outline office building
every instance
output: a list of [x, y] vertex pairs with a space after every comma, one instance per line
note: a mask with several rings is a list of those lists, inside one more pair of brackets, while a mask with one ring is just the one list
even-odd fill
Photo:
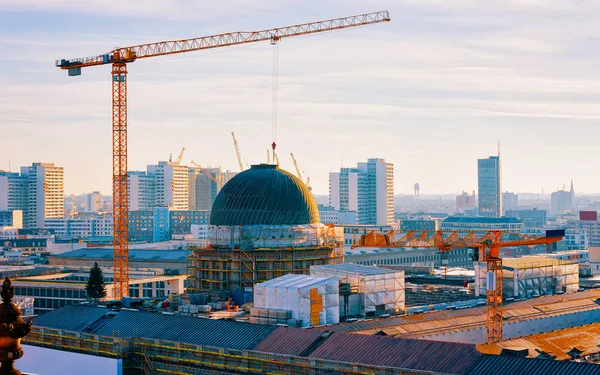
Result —
[[503, 212], [502, 208], [501, 179], [501, 171], [500, 156], [491, 156], [486, 159], [478, 159], [478, 189], [479, 207], [480, 215], [484, 217], [497, 218], [501, 217]]
[[506, 211], [511, 210], [516, 210], [518, 207], [518, 194], [517, 194], [510, 192], [503, 192], [502, 195], [502, 203], [503, 215]]
[[173, 210], [169, 212], [170, 222], [170, 235], [177, 234], [188, 234], [192, 233], [191, 229], [193, 225], [208, 225], [210, 221], [210, 211], [196, 210]]
[[579, 215], [579, 219], [578, 223], [580, 228], [585, 229], [589, 246], [596, 247], [600, 247], [600, 223], [597, 216], [597, 211], [580, 211]]
[[27, 198], [27, 178], [22, 176], [15, 172], [0, 171], [0, 210], [6, 211], [19, 210], [25, 212], [28, 203]]
[[129, 196], [129, 211], [146, 210], [152, 210], [156, 205], [156, 183], [155, 176], [143, 171], [130, 171], [128, 174]]
[[505, 216], [507, 217], [519, 219], [523, 224], [525, 228], [540, 228], [546, 225], [547, 218], [547, 214], [546, 210], [530, 209], [526, 210], [506, 210]]
[[23, 210], [0, 210], [0, 227], [12, 227], [18, 229], [23, 228]]
[[188, 209], [193, 210], [210, 211], [218, 193], [223, 186], [233, 177], [238, 173], [230, 171], [222, 171], [221, 168], [205, 168], [197, 166], [188, 168]]
[[394, 221], [394, 182], [393, 163], [388, 163], [383, 159], [377, 158], [358, 163], [357, 168], [341, 168], [340, 172], [330, 173], [330, 187], [329, 205], [339, 211], [357, 211], [357, 223], [368, 225], [392, 225]]
[[171, 239], [170, 226], [170, 216], [168, 207], [157, 207], [151, 210], [138, 210], [129, 212], [129, 241], [134, 242], [149, 242], [147, 243], [167, 241]]
[[337, 210], [330, 206], [319, 205], [318, 208], [319, 208], [320, 222], [324, 224], [343, 225], [352, 225], [357, 224], [357, 211], [341, 211]]
[[103, 214], [83, 214], [70, 218], [47, 218], [44, 223], [44, 228], [53, 232], [58, 237], [70, 237], [78, 239], [86, 239], [94, 237], [112, 237], [113, 233], [113, 218], [112, 214], [107, 213]]
[[472, 217], [450, 216], [442, 221], [440, 224], [440, 229], [443, 230], [465, 232], [469, 232], [475, 230], [481, 230], [485, 231], [494, 230], [502, 230], [515, 233], [520, 233], [524, 227], [522, 222], [515, 218], [510, 218], [506, 217], [498, 218]]
[[103, 202], [102, 195], [100, 192], [96, 191], [92, 193], [90, 193], [85, 195], [85, 211], [88, 212], [97, 212], [102, 210], [103, 208]]
[[188, 210], [188, 167], [172, 161], [161, 161], [156, 165], [148, 165], [148, 175], [155, 175], [156, 191], [156, 207], [168, 207], [177, 210]]
[[573, 208], [573, 194], [569, 191], [564, 190], [559, 190], [551, 194], [551, 214], [555, 216], [562, 215], [566, 213], [566, 212], [570, 212]]
[[39, 228], [43, 227], [45, 220], [53, 218], [64, 218], [64, 182], [63, 167], [54, 166], [54, 163], [33, 163], [32, 166], [26, 166], [21, 168], [21, 176], [27, 177], [27, 206], [24, 217], [24, 226], [31, 228]]

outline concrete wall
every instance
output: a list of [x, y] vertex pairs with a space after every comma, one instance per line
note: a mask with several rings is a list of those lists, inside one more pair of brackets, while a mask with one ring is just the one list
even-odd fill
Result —
[[[600, 319], [600, 306], [599, 308], [591, 310], [562, 315], [523, 321], [513, 322], [505, 322], [503, 326], [503, 337], [505, 340], [515, 338], [561, 329], [598, 322]], [[417, 338], [449, 342], [480, 344], [486, 342], [486, 327], [479, 328], [449, 333], [437, 334], [419, 337]]]

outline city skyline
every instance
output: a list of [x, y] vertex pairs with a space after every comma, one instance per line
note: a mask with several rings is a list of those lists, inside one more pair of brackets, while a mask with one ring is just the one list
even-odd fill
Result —
[[[591, 126], [600, 116], [595, 101], [599, 75], [595, 70], [595, 50], [591, 38], [599, 32], [593, 16], [600, 6], [569, 1], [480, 3], [458, 2], [451, 5], [438, 1], [374, 2], [332, 1], [315, 7], [316, 2], [258, 5], [243, 1], [224, 8], [215, 2], [198, 6], [182, 4], [119, 4], [112, 7], [94, 0], [73, 6], [71, 2], [31, 0], [19, 3], [0, 1], [3, 11], [0, 17], [2, 64], [0, 96], [4, 98], [0, 121], [6, 145], [0, 151], [0, 169], [46, 160], [64, 166], [66, 193], [110, 191], [110, 93], [109, 72], [102, 68], [91, 69], [79, 77], [69, 77], [54, 67], [54, 60], [104, 52], [118, 45], [213, 34], [226, 31], [258, 29], [384, 9], [390, 10], [392, 22], [358, 30], [287, 41], [280, 46], [280, 73], [278, 147], [282, 167], [292, 172], [291, 151], [311, 180], [315, 194], [327, 194], [328, 173], [371, 157], [382, 157], [396, 166], [395, 193], [411, 193], [415, 182], [420, 183], [422, 195], [477, 189], [476, 160], [494, 154], [496, 141], [503, 144], [503, 190], [518, 192], [551, 192], [574, 178], [578, 192], [590, 194], [600, 190], [587, 165], [599, 162], [593, 141], [600, 132]], [[265, 44], [132, 64], [130, 71], [130, 149], [129, 170], [144, 170], [150, 160], [165, 160], [185, 145], [192, 160], [236, 171], [236, 159], [229, 132], [235, 131], [245, 157], [251, 164], [263, 161], [271, 140], [271, 47]]]

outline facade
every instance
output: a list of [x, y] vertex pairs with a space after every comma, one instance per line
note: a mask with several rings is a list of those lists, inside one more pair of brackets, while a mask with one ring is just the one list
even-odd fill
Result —
[[355, 168], [341, 168], [340, 172], [330, 173], [329, 178], [329, 206], [330, 206], [339, 211], [358, 211], [358, 170]]
[[410, 230], [415, 231], [434, 231], [438, 230], [439, 220], [432, 220], [424, 219], [422, 220], [419, 219], [415, 220], [404, 220], [400, 222], [400, 231], [408, 231]]
[[85, 208], [86, 212], [97, 212], [102, 210], [103, 208], [103, 202], [102, 195], [100, 192], [96, 191], [85, 195], [87, 196], [86, 197]]
[[524, 228], [541, 228], [545, 226], [547, 221], [547, 214], [546, 210], [530, 209], [532, 210], [506, 210], [505, 216], [518, 219], [523, 222]]
[[113, 233], [113, 219], [112, 214], [84, 214], [69, 218], [50, 218], [45, 220], [44, 224], [44, 228], [52, 231], [58, 237], [70, 237], [82, 239], [93, 237], [112, 237]]
[[0, 227], [13, 227], [18, 229], [23, 228], [23, 211], [19, 210], [0, 210]]
[[[580, 219], [578, 222], [578, 226], [586, 231], [589, 246], [593, 246], [596, 247], [600, 246], [600, 223], [597, 219], [594, 214], [589, 214], [585, 211], [580, 212]], [[591, 220], [587, 220], [588, 217]], [[595, 211], [592, 213], [596, 213]]]
[[471, 210], [477, 208], [477, 198], [474, 190], [471, 196], [467, 192], [463, 191], [461, 195], [456, 196], [456, 213], [463, 213], [466, 211]]
[[[90, 273], [63, 273], [41, 276], [16, 278], [11, 281], [17, 295], [34, 297], [34, 314], [39, 315], [63, 306], [77, 304], [87, 301], [86, 284]], [[164, 298], [172, 293], [183, 293], [185, 275], [174, 275], [172, 276], [152, 276], [139, 278], [129, 277], [129, 296], [134, 297]], [[113, 276], [109, 273], [104, 273], [108, 300], [114, 298], [113, 289]]]
[[21, 167], [21, 176], [27, 177], [27, 207], [25, 211], [24, 223], [24, 227], [35, 228], [39, 228], [43, 227], [45, 219], [60, 218], [64, 218], [64, 182], [63, 167], [54, 166], [54, 163], [33, 163], [32, 166]]
[[156, 186], [156, 207], [168, 207], [177, 210], [188, 210], [188, 167], [172, 161], [161, 161], [156, 165], [148, 165], [148, 174], [155, 176]]
[[566, 212], [570, 212], [573, 208], [573, 195], [570, 191], [562, 190], [551, 193], [551, 214], [555, 216], [565, 214]]
[[221, 168], [211, 168], [189, 167], [188, 172], [188, 209], [193, 210], [210, 211], [215, 200], [221, 188], [232, 178], [238, 173], [227, 171], [222, 171]]
[[210, 221], [210, 211], [192, 210], [173, 210], [169, 212], [170, 218], [170, 231], [171, 235], [176, 234], [187, 234], [191, 233], [191, 229], [192, 225], [208, 225]]
[[510, 192], [503, 192], [502, 195], [502, 201], [503, 215], [506, 211], [511, 210], [516, 210], [518, 207], [518, 194], [517, 194]]
[[357, 224], [357, 211], [339, 211], [330, 206], [325, 206], [319, 205], [319, 209], [320, 219], [321, 223], [325, 224], [342, 225], [352, 225]]
[[469, 256], [468, 249], [454, 249], [449, 252], [440, 253], [437, 249], [431, 249], [427, 248], [419, 249], [410, 249], [392, 248], [388, 249], [382, 248], [373, 248], [362, 247], [353, 249], [346, 249], [344, 259], [345, 263], [350, 263], [362, 265], [387, 267], [392, 266], [413, 266], [433, 268], [442, 266], [455, 267], [473, 267], [473, 262]]
[[387, 163], [384, 159], [378, 158], [358, 163], [357, 168], [341, 168], [339, 173], [330, 173], [330, 190], [329, 205], [339, 211], [356, 211], [358, 224], [375, 225], [392, 225], [394, 221], [394, 182], [393, 163]]
[[473, 217], [468, 217], [452, 216], [443, 220], [440, 225], [441, 230], [455, 231], [490, 230], [502, 230], [511, 232], [520, 233], [524, 227], [522, 222], [518, 219], [505, 217], [497, 218]]
[[129, 196], [129, 210], [132, 211], [153, 209], [156, 205], [156, 181], [155, 176], [142, 171], [130, 171], [128, 174]]
[[145, 210], [129, 211], [129, 241], [134, 242], [150, 242], [148, 243], [167, 241], [171, 239], [170, 228], [170, 220], [169, 209], [166, 207], [158, 207], [151, 210]]
[[28, 202], [27, 197], [28, 191], [27, 178], [23, 176], [19, 175], [19, 173], [13, 172], [0, 171], [0, 210], [5, 211], [21, 210], [21, 211], [25, 212], [27, 207]]
[[479, 208], [480, 213], [483, 217], [498, 218], [502, 216], [502, 197], [501, 190], [502, 186], [501, 179], [501, 168], [499, 156], [491, 156], [486, 159], [478, 159], [478, 186]]

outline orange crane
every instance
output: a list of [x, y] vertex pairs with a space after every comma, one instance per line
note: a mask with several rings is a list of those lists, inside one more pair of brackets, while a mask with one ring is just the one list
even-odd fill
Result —
[[[473, 250], [473, 260], [487, 262], [486, 297], [486, 318], [487, 343], [502, 341], [502, 318], [503, 314], [502, 307], [502, 260], [500, 256], [500, 249], [507, 247], [544, 245], [548, 248], [550, 244], [562, 240], [565, 234], [565, 230], [548, 230], [545, 237], [536, 237], [498, 230], [486, 231], [436, 231], [418, 231], [396, 232], [392, 231], [386, 234], [378, 233], [374, 231], [362, 235], [358, 242], [351, 247], [415, 248], [437, 248], [439, 252], [445, 253], [455, 249], [468, 249]], [[397, 236], [401, 237], [396, 240]]]
[[265, 41], [275, 43], [284, 38], [324, 32], [368, 25], [390, 21], [389, 11], [372, 13], [264, 30], [249, 32], [233, 32], [196, 38], [166, 41], [116, 48], [109, 52], [88, 57], [56, 60], [55, 66], [67, 71], [69, 76], [79, 76], [83, 68], [104, 65], [111, 65], [112, 97], [112, 139], [113, 169], [113, 205], [114, 287], [115, 299], [129, 295], [128, 238], [128, 208], [127, 129], [127, 65], [141, 59], [230, 46]]

